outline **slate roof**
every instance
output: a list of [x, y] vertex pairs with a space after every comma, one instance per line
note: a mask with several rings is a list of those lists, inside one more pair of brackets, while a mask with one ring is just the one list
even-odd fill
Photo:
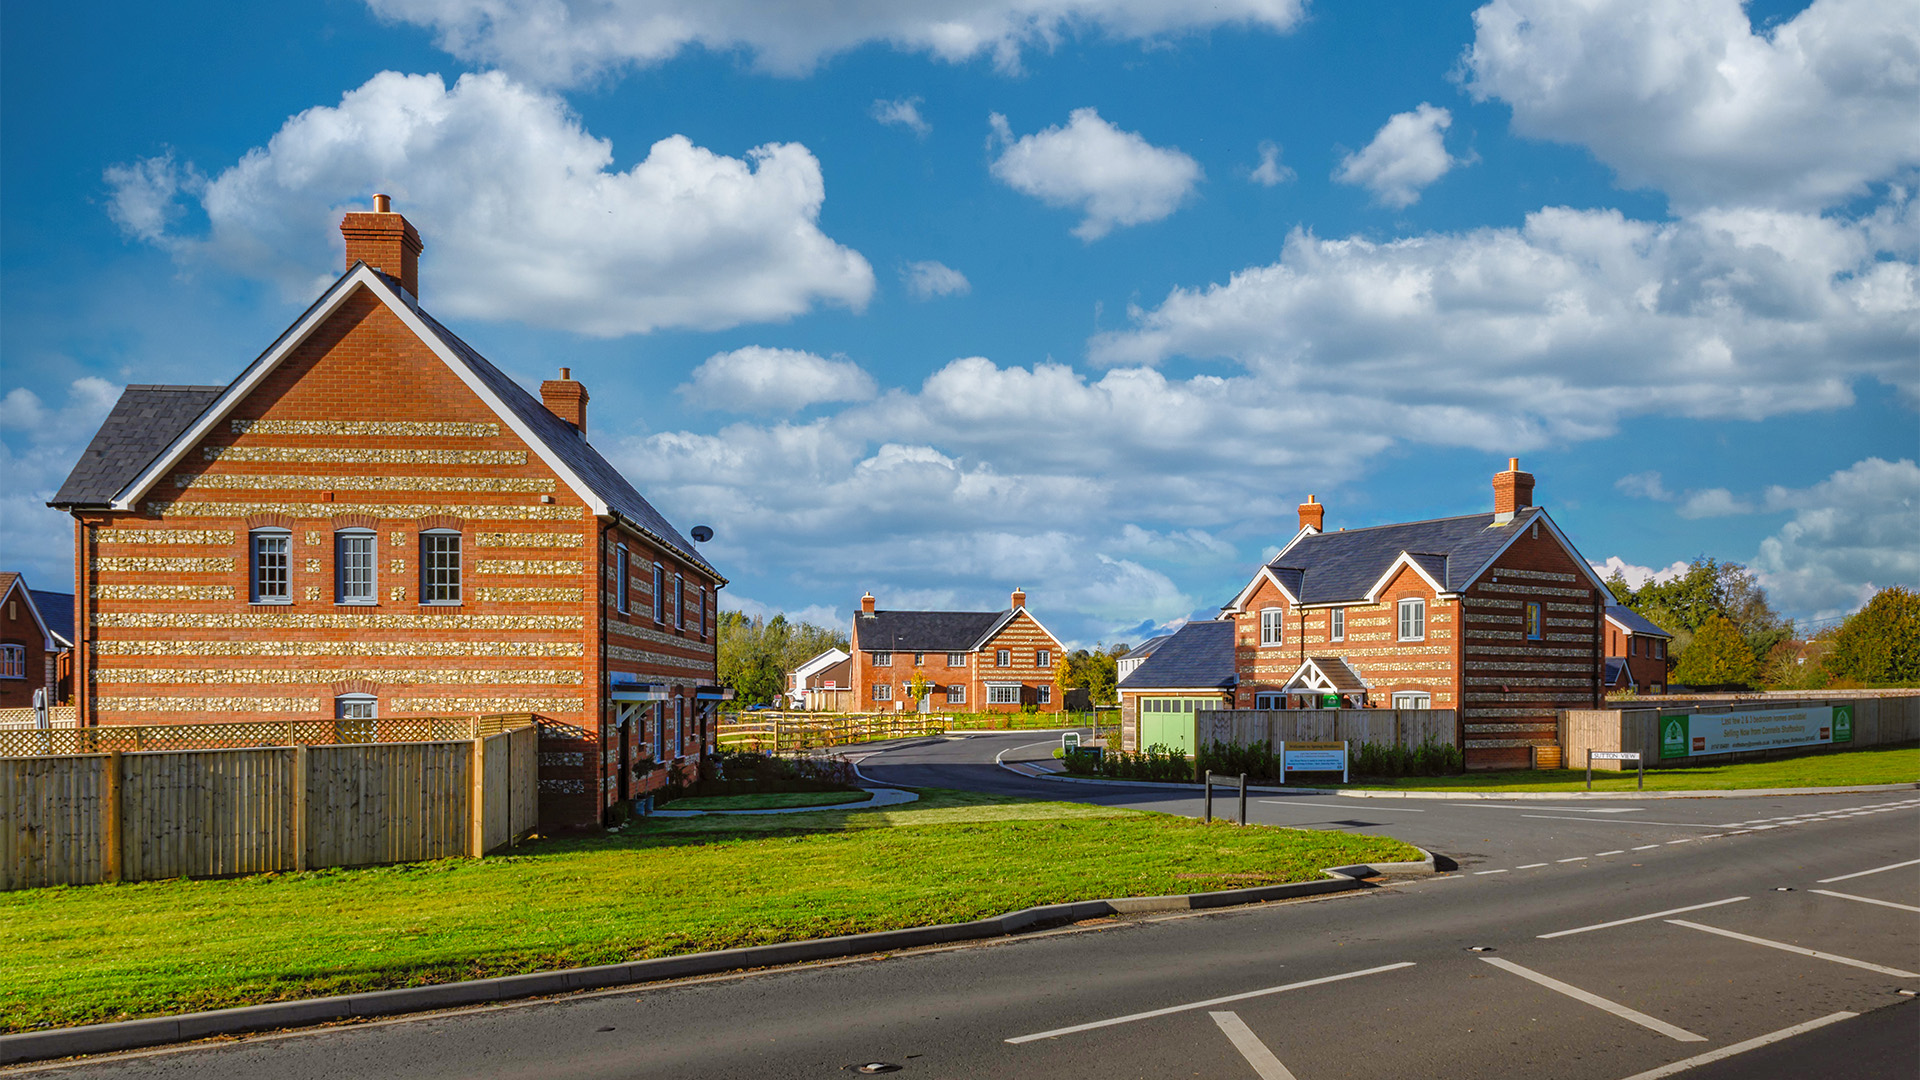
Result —
[[1606, 616], [1626, 629], [1629, 633], [1652, 637], [1671, 639], [1673, 635], [1632, 610], [1623, 606], [1609, 604], [1606, 609]]
[[1189, 622], [1169, 638], [1147, 660], [1118, 684], [1124, 690], [1232, 688], [1238, 680], [1235, 668], [1234, 625], [1229, 619]]
[[[61, 508], [107, 505], [229, 387], [140, 385], [129, 386], [50, 505]], [[711, 565], [572, 425], [562, 420], [478, 352], [417, 305], [409, 306], [438, 340], [620, 518], [725, 581]], [[404, 297], [399, 280], [373, 270], [398, 296]], [[328, 291], [336, 289], [363, 264], [355, 263]]]
[[870, 615], [862, 613], [856, 615], [857, 648], [862, 651], [927, 652], [971, 652], [991, 633], [1014, 615], [1012, 610], [993, 612], [917, 611], [877, 611]]
[[48, 505], [58, 508], [105, 506], [226, 390], [226, 386], [178, 386], [139, 384], [127, 386], [57, 493]]
[[1145, 659], [1149, 657], [1173, 635], [1161, 635], [1149, 639], [1145, 642], [1119, 658], [1121, 660]]
[[75, 616], [75, 594], [28, 589], [33, 601], [48, 629], [67, 647], [71, 647], [76, 633]]
[[1617, 657], [1607, 657], [1604, 662], [1604, 678], [1603, 685], [1610, 687], [1626, 685], [1632, 685], [1626, 659]]
[[1268, 564], [1269, 569], [1303, 605], [1361, 600], [1403, 552], [1450, 592], [1462, 590], [1500, 548], [1544, 513], [1539, 507], [1529, 507], [1519, 512], [1510, 524], [1496, 526], [1490, 513], [1305, 535]]

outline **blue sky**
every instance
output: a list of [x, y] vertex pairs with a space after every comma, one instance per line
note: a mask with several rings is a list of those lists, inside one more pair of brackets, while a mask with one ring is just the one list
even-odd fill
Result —
[[711, 523], [731, 606], [840, 622], [868, 588], [887, 606], [996, 607], [1017, 584], [1056, 633], [1079, 643], [1127, 640], [1224, 603], [1295, 526], [1294, 504], [1316, 493], [1335, 528], [1486, 510], [1491, 476], [1515, 453], [1585, 556], [1647, 575], [1703, 553], [1752, 565], [1786, 613], [1824, 619], [1857, 607], [1876, 586], [1919, 584], [1920, 160], [1920, 8], [1899, 1], [1310, 4], [1271, 0], [1001, 0], [791, 7], [673, 0], [326, 0], [310, 4], [8, 8], [0, 69], [0, 408], [4, 561], [44, 587], [70, 582], [70, 525], [41, 506], [126, 382], [227, 382], [339, 272], [338, 214], [385, 190], [423, 233], [422, 302], [528, 386], [567, 364], [591, 389], [591, 437], [677, 523]]

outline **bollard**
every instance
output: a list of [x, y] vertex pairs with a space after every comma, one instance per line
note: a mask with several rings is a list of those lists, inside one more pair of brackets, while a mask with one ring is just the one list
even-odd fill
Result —
[[1203, 774], [1204, 804], [1203, 822], [1210, 824], [1213, 818], [1212, 809], [1212, 788], [1211, 773], [1209, 769]]
[[1247, 774], [1243, 772], [1239, 777], [1239, 791], [1238, 824], [1243, 827], [1247, 822]]
[[1586, 791], [1590, 793], [1592, 789], [1592, 752], [1589, 748], [1587, 752], [1586, 769]]

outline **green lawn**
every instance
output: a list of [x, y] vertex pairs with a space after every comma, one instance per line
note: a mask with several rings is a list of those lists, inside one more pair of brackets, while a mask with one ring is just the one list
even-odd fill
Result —
[[926, 789], [916, 803], [863, 811], [647, 820], [613, 835], [528, 842], [509, 855], [365, 869], [26, 890], [0, 894], [0, 1030], [23, 1030], [575, 966], [978, 918], [1032, 905], [1113, 896], [1166, 894], [1318, 878], [1324, 866], [1416, 858], [1414, 848], [1385, 838], [1233, 825], [1116, 809]]
[[[1831, 787], [1920, 782], [1920, 746], [1824, 753], [1769, 761], [1647, 770], [1644, 784], [1648, 791], [1723, 790], [1754, 788]], [[1384, 782], [1362, 780], [1347, 787], [1364, 789], [1544, 792], [1585, 790], [1585, 769], [1489, 771], [1437, 777], [1406, 777]], [[1635, 772], [1607, 773], [1594, 771], [1593, 791], [1634, 791]]]
[[776, 809], [815, 806], [827, 806], [870, 801], [871, 793], [864, 791], [821, 791], [751, 794], [724, 796], [697, 796], [678, 799], [661, 805], [661, 809], [678, 811], [689, 810], [715, 811]]

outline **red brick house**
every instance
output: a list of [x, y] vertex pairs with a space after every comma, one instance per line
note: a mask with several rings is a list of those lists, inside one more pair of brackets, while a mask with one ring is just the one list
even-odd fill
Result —
[[1507, 471], [1495, 475], [1493, 513], [1329, 532], [1324, 531], [1325, 508], [1311, 497], [1300, 508], [1300, 530], [1222, 612], [1237, 625], [1238, 708], [1315, 707], [1325, 705], [1457, 709], [1458, 739], [1470, 768], [1525, 767], [1532, 747], [1554, 743], [1556, 709], [1596, 707], [1602, 698], [1602, 614], [1610, 593], [1545, 510], [1532, 504], [1534, 479], [1512, 460]]
[[[983, 712], [1062, 711], [1064, 695], [1054, 686], [1055, 666], [1065, 654], [1060, 643], [1026, 608], [1026, 593], [1017, 589], [1011, 593], [1009, 609], [997, 612], [879, 611], [872, 593], [864, 595], [853, 623], [851, 640], [854, 710], [866, 712], [917, 711]], [[926, 677], [929, 692], [918, 702], [911, 700], [910, 686], [916, 674]]]
[[36, 689], [47, 691], [43, 701], [51, 707], [67, 700], [62, 687], [72, 647], [72, 597], [30, 589], [23, 574], [0, 571], [0, 708], [33, 708]]
[[1607, 692], [1624, 691], [1646, 694], [1664, 694], [1668, 668], [1667, 654], [1672, 635], [1638, 613], [1626, 607], [1609, 604], [1605, 611], [1604, 682]]
[[51, 504], [74, 515], [80, 649], [75, 697], [81, 725], [533, 712], [542, 718], [542, 820], [550, 825], [596, 824], [611, 805], [665, 783], [669, 769], [695, 769], [715, 698], [715, 593], [726, 581], [586, 440], [588, 392], [564, 370], [534, 398], [425, 311], [419, 298], [419, 234], [378, 195], [375, 212], [344, 215], [347, 271], [262, 354], [226, 386], [129, 386]]

